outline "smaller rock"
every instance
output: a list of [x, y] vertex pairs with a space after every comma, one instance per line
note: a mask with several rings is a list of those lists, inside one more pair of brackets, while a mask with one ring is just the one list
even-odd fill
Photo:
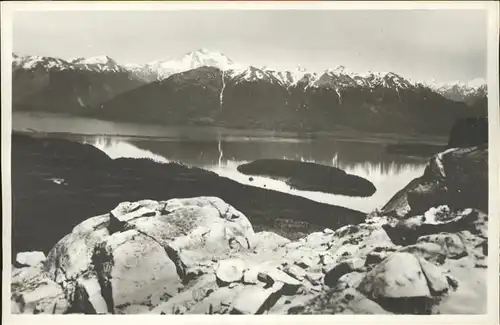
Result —
[[255, 234], [253, 240], [254, 246], [253, 244], [254, 250], [258, 252], [266, 250], [270, 250], [290, 243], [290, 240], [275, 233], [266, 231], [262, 231]]
[[371, 299], [376, 300], [380, 298], [398, 298], [421, 297], [429, 297], [430, 293], [427, 282], [417, 257], [411, 254], [397, 252], [392, 254], [366, 274], [365, 277], [357, 289]]
[[243, 278], [243, 283], [248, 284], [256, 284], [260, 282], [259, 277], [260, 269], [257, 267], [250, 267], [250, 268], [244, 271]]
[[308, 269], [314, 266], [315, 264], [315, 263], [311, 257], [307, 256], [303, 256], [296, 264], [304, 269]]
[[274, 282], [275, 283], [282, 283], [283, 294], [290, 295], [294, 294], [298, 289], [301, 285], [301, 282], [290, 276], [284, 272], [277, 269], [272, 269], [266, 272], [266, 273]]
[[427, 211], [424, 214], [425, 223], [428, 224], [438, 224], [447, 222], [451, 221], [455, 219], [455, 217], [450, 211], [449, 207], [444, 205], [445, 206], [432, 207]]
[[344, 275], [348, 273], [350, 273], [354, 271], [352, 267], [352, 265], [347, 262], [343, 262], [336, 265], [325, 274], [324, 279], [324, 283], [329, 286], [331, 287], [335, 287], [336, 286], [339, 279]]
[[309, 282], [315, 286], [321, 285], [321, 281], [323, 278], [323, 274], [321, 273], [307, 273], [305, 277]]
[[363, 279], [365, 275], [365, 273], [359, 272], [352, 272], [344, 275], [339, 278], [336, 287], [340, 289], [355, 288], [357, 288]]
[[97, 278], [93, 276], [87, 277], [82, 277], [78, 279], [76, 283], [75, 302], [78, 305], [80, 305], [80, 309], [86, 313], [99, 314], [104, 314], [108, 313], [108, 307], [103, 297], [101, 292], [101, 288]]
[[63, 314], [69, 309], [69, 303], [65, 297], [61, 287], [56, 283], [46, 278], [40, 276], [29, 279], [25, 283], [15, 284], [16, 288], [13, 288], [13, 296], [16, 301], [20, 302], [20, 309], [23, 314]]
[[334, 258], [328, 253], [324, 254], [321, 254], [319, 255], [320, 259], [320, 263], [323, 265], [328, 266], [334, 264], [335, 262]]
[[271, 285], [275, 282], [274, 281], [268, 274], [261, 272], [259, 272], [257, 276], [258, 281], [259, 281], [266, 284], [266, 286], [273, 286]]
[[447, 274], [446, 277], [447, 282], [452, 289], [455, 290], [457, 289], [459, 285], [459, 281], [451, 275]]
[[353, 271], [365, 271], [365, 260], [361, 258], [358, 258], [354, 257], [349, 259], [344, 261], [344, 262], [348, 263]]
[[478, 268], [487, 268], [488, 266], [487, 259], [483, 257], [476, 257], [475, 267]]
[[378, 264], [384, 260], [387, 256], [388, 255], [387, 253], [379, 252], [371, 252], [366, 256], [365, 265], [365, 266], [369, 266], [371, 265]]
[[296, 265], [290, 265], [286, 267], [284, 271], [291, 276], [300, 281], [303, 281], [306, 275], [306, 271], [302, 268]]
[[255, 314], [262, 314], [266, 310], [272, 307], [279, 298], [280, 297], [279, 292], [281, 288], [279, 283], [275, 286], [266, 289], [258, 286], [247, 286], [240, 292], [236, 298], [233, 303], [233, 314], [246, 314], [250, 315]]
[[441, 246], [435, 243], [427, 242], [423, 242], [404, 247], [398, 251], [403, 252], [411, 253], [432, 263], [441, 265], [445, 262], [446, 258], [446, 254], [443, 253]]
[[448, 282], [443, 270], [437, 266], [423, 259], [419, 259], [422, 270], [427, 280], [428, 285], [432, 295], [437, 296], [435, 295], [440, 295], [448, 291], [449, 287]]
[[131, 203], [129, 202], [122, 202], [110, 212], [111, 216], [115, 218], [121, 222], [127, 222], [133, 219], [141, 217], [155, 216], [160, 207], [160, 203], [158, 201], [150, 200], [143, 200]]
[[334, 232], [335, 231], [329, 228], [326, 228], [322, 231], [326, 234], [333, 234]]
[[417, 239], [417, 243], [428, 242], [435, 243], [441, 246], [443, 250], [446, 254], [448, 258], [458, 259], [467, 255], [467, 250], [458, 234], [446, 233], [437, 234], [422, 236]]
[[173, 314], [185, 314], [187, 312], [187, 308], [183, 305], [179, 305], [175, 306], [173, 310]]
[[244, 260], [238, 259], [226, 259], [228, 260], [223, 260], [219, 262], [215, 271], [216, 276], [218, 281], [223, 285], [227, 285], [233, 282], [237, 282], [242, 280], [244, 272], [246, 268]]
[[37, 251], [32, 251], [28, 252], [22, 252], [17, 254], [16, 257], [16, 262], [24, 266], [35, 266], [44, 262], [46, 258], [45, 254], [43, 252]]
[[21, 309], [22, 307], [20, 303], [14, 300], [11, 300], [11, 314], [21, 314]]
[[121, 313], [124, 314], [128, 315], [129, 314], [147, 314], [150, 312], [149, 307], [142, 305], [129, 305], [121, 310]]
[[345, 311], [341, 314], [371, 314], [375, 315], [386, 314], [391, 314], [385, 310], [379, 305], [374, 301], [367, 298], [354, 289], [347, 289], [344, 294], [344, 299], [346, 302]]

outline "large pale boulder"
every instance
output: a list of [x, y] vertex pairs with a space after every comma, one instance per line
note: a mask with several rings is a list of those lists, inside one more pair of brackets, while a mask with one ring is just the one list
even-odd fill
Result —
[[43, 267], [48, 278], [64, 289], [64, 295], [74, 302], [75, 312], [102, 313], [122, 313], [127, 310], [146, 310], [142, 306], [150, 308], [162, 302], [158, 297], [171, 297], [177, 295], [188, 282], [210, 270], [218, 261], [230, 258], [239, 252], [247, 252], [252, 248], [255, 236], [251, 224], [244, 215], [220, 199], [213, 197], [199, 197], [164, 201], [144, 200], [136, 202], [122, 202], [108, 214], [91, 218], [77, 225], [71, 232], [58, 242], [50, 252]]
[[206, 261], [208, 256], [216, 260], [227, 258], [237, 251], [250, 249], [253, 245], [254, 237], [253, 229], [248, 219], [240, 212], [220, 199], [211, 197], [201, 197], [185, 199], [173, 199], [162, 203], [164, 212], [149, 218], [135, 218], [127, 223], [139, 231], [147, 234], [167, 249], [170, 257], [174, 260], [182, 277], [189, 277], [191, 269], [199, 268]]
[[358, 290], [365, 294], [369, 298], [376, 300], [382, 298], [397, 298], [420, 297], [429, 297], [430, 293], [424, 273], [422, 271], [419, 261], [414, 255], [407, 253], [393, 253], [386, 259], [367, 273], [365, 277], [358, 287]]

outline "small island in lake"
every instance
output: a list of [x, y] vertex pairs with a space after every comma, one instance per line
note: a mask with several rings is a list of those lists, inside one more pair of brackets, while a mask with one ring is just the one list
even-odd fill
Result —
[[261, 159], [238, 166], [238, 171], [246, 175], [265, 176], [277, 179], [282, 180], [292, 187], [300, 190], [317, 191], [334, 194], [353, 196], [367, 197], [373, 195], [376, 190], [375, 186], [368, 180], [358, 176], [347, 173], [339, 168], [308, 162], [280, 159]]

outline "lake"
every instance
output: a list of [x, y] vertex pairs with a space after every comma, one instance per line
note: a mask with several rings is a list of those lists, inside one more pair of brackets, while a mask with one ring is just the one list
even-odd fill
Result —
[[[151, 158], [159, 162], [176, 162], [209, 170], [244, 184], [271, 189], [305, 197], [315, 201], [369, 212], [381, 207], [398, 191], [416, 177], [422, 176], [428, 157], [391, 154], [386, 152], [386, 145], [396, 143], [402, 138], [385, 134], [363, 134], [352, 132], [304, 134], [263, 130], [240, 130], [211, 127], [167, 127], [156, 125], [138, 125], [131, 123], [119, 123], [85, 118], [39, 113], [14, 112], [12, 127], [15, 131], [42, 132], [48, 135], [66, 138], [95, 146], [111, 157]], [[263, 177], [250, 177], [237, 172], [237, 165], [263, 158], [288, 159], [312, 162], [340, 168], [348, 173], [364, 177], [372, 182], [378, 190], [370, 197], [353, 197], [292, 189], [284, 182]], [[445, 144], [446, 138], [405, 138], [406, 142], [417, 142], [433, 144]]]

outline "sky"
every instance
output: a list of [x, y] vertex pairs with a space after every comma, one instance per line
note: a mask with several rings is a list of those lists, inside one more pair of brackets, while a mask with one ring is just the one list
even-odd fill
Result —
[[151, 61], [178, 58], [188, 52], [202, 48], [222, 52], [235, 62], [284, 69], [295, 69], [298, 65], [316, 72], [341, 65], [354, 72], [394, 72], [411, 79], [421, 81], [449, 82], [457, 80], [466, 81], [476, 78], [486, 78], [487, 32], [487, 11], [469, 10], [324, 10], [220, 10], [144, 11], [73, 11], [15, 12], [13, 20], [13, 49], [17, 54], [51, 56], [65, 58], [108, 55], [120, 63], [145, 63]]

